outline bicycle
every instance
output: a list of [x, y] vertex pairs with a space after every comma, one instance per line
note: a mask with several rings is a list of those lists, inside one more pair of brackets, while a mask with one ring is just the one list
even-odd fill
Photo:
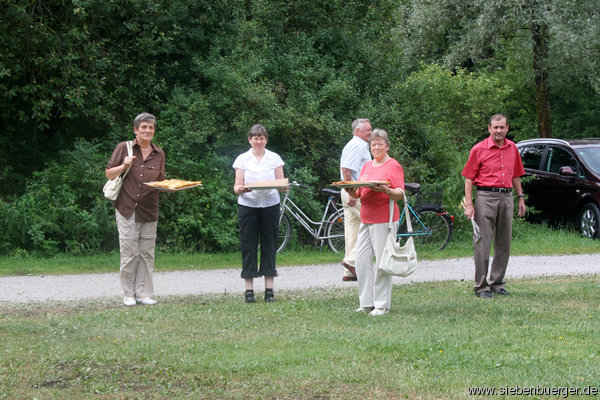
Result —
[[304, 211], [289, 198], [292, 187], [308, 188], [294, 181], [289, 184], [290, 188], [286, 193], [281, 203], [281, 210], [279, 226], [278, 253], [282, 251], [287, 245], [291, 239], [292, 231], [290, 216], [299, 222], [316, 240], [320, 241], [322, 247], [325, 241], [334, 253], [343, 252], [345, 248], [344, 225], [344, 215], [343, 208], [340, 197], [340, 191], [327, 188], [322, 189], [323, 192], [329, 194], [323, 214], [320, 221], [314, 221], [309, 218]]
[[411, 233], [407, 233], [406, 229], [404, 209], [400, 217], [398, 236], [402, 245], [410, 237], [414, 237], [416, 247], [423, 249], [432, 249], [441, 250], [445, 248], [450, 241], [453, 228], [453, 216], [448, 213], [441, 204], [442, 191], [438, 186], [432, 191], [421, 191], [421, 185], [417, 183], [405, 183], [405, 192], [409, 194], [408, 209], [410, 214], [413, 230]]

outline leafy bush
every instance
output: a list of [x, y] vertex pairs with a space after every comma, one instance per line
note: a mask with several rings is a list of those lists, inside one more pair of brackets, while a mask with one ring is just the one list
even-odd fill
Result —
[[25, 193], [8, 201], [0, 201], [0, 219], [3, 229], [2, 252], [8, 252], [22, 249], [49, 254], [64, 252], [78, 254], [85, 251], [114, 248], [116, 235], [111, 233], [110, 206], [101, 196], [101, 189], [105, 179], [99, 165], [106, 164], [99, 152], [100, 145], [81, 140], [76, 142], [73, 150], [61, 152], [61, 163], [53, 162], [44, 170], [36, 173], [26, 186]]

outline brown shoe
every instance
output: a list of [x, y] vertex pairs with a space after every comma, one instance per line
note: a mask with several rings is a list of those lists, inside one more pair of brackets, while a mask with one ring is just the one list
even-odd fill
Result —
[[344, 281], [357, 281], [357, 277], [355, 276], [343, 276], [342, 279]]
[[356, 276], [356, 274], [355, 267], [350, 265], [344, 261], [341, 262], [341, 263], [352, 275]]

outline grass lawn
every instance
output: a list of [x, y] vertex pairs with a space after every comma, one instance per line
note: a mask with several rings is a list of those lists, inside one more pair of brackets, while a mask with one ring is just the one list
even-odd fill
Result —
[[522, 388], [581, 388], [600, 389], [599, 305], [600, 301], [600, 276], [510, 280], [510, 298], [479, 299], [473, 296], [470, 282], [421, 283], [394, 287], [391, 314], [377, 318], [355, 313], [358, 298], [355, 289], [281, 292], [276, 303], [243, 304], [237, 296], [224, 295], [162, 298], [158, 306], [125, 308], [106, 302], [86, 302], [73, 307], [64, 304], [0, 305], [0, 399], [186, 399], [388, 399], [565, 398], [559, 394], [551, 396], [476, 396], [469, 394], [469, 387], [494, 387], [498, 392]]

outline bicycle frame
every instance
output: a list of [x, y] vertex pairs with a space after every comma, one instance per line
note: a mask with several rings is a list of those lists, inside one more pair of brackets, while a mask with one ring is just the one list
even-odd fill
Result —
[[288, 190], [285, 195], [281, 203], [280, 222], [283, 215], [286, 210], [296, 220], [317, 240], [323, 241], [329, 239], [330, 237], [321, 235], [328, 217], [330, 208], [333, 208], [333, 212], [337, 212], [339, 209], [335, 204], [333, 195], [329, 196], [320, 222], [314, 221], [303, 212], [289, 197], [290, 190]]
[[[406, 238], [413, 236], [430, 236], [433, 232], [426, 226], [424, 224], [417, 213], [413, 209], [410, 204], [407, 204], [407, 207], [411, 215], [415, 217], [416, 221], [422, 230], [415, 229], [413, 225], [413, 231], [409, 233], [398, 233], [397, 236]], [[399, 227], [404, 223], [405, 213], [403, 208], [400, 216], [399, 223]]]

